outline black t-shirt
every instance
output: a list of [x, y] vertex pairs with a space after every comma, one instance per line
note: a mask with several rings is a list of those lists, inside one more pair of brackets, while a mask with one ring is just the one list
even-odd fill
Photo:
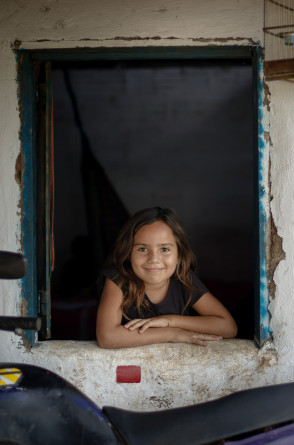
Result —
[[[169, 287], [166, 296], [162, 302], [155, 304], [151, 302], [145, 293], [145, 299], [147, 299], [150, 308], [148, 309], [143, 308], [140, 314], [134, 305], [127, 309], [126, 314], [131, 320], [137, 318], [150, 318], [162, 315], [196, 315], [196, 311], [192, 308], [193, 304], [197, 302], [204, 293], [209, 292], [206, 287], [195, 274], [195, 273], [191, 271], [192, 283], [194, 290], [190, 301], [184, 312], [189, 296], [189, 292], [182, 282], [173, 278], [170, 279]], [[118, 272], [112, 268], [108, 268], [103, 271], [103, 275], [111, 280], [116, 284], [118, 284], [119, 278]], [[124, 317], [122, 317], [122, 324], [125, 324], [128, 320]]]

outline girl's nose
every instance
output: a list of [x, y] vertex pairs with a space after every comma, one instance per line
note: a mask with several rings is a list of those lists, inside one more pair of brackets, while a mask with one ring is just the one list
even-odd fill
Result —
[[158, 253], [155, 251], [150, 251], [149, 254], [148, 261], [150, 262], [154, 262], [158, 261]]

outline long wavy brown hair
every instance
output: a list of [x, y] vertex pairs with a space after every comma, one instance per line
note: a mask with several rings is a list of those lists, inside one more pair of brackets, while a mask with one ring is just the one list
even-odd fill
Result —
[[128, 318], [126, 315], [128, 308], [135, 305], [140, 315], [143, 308], [147, 309], [149, 305], [148, 300], [144, 299], [145, 293], [144, 282], [134, 273], [130, 261], [134, 237], [138, 230], [144, 226], [158, 221], [162, 221], [169, 226], [173, 233], [177, 244], [178, 254], [178, 264], [173, 276], [173, 278], [181, 281], [188, 290], [189, 296], [187, 303], [184, 309], [185, 310], [191, 300], [193, 289], [190, 270], [196, 270], [196, 259], [189, 245], [183, 226], [174, 212], [167, 208], [154, 207], [141, 210], [132, 216], [124, 225], [117, 239], [115, 248], [110, 258], [110, 263], [118, 272], [118, 283], [123, 291], [124, 297], [122, 305], [122, 310], [124, 317]]

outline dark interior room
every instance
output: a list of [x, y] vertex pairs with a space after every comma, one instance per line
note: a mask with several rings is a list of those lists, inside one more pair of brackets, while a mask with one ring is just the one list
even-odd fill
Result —
[[253, 198], [253, 175], [252, 65], [248, 60], [200, 60], [106, 61], [78, 64], [52, 64], [52, 79], [54, 110], [55, 204], [54, 217], [54, 232], [56, 264], [52, 277], [52, 339], [95, 339], [95, 317], [98, 303], [96, 280], [120, 228], [128, 216], [143, 208], [156, 206], [172, 208], [182, 220], [198, 262], [198, 274], [213, 294], [223, 302], [236, 318], [240, 338], [253, 338], [254, 225]]

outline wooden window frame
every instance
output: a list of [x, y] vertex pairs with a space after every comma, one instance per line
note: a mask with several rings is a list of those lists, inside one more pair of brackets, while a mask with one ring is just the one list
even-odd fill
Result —
[[[49, 131], [50, 119], [48, 114], [50, 105], [50, 70], [51, 62], [69, 62], [107, 60], [189, 60], [250, 59], [252, 64], [253, 106], [254, 196], [255, 272], [254, 282], [255, 304], [255, 341], [260, 348], [271, 336], [269, 321], [269, 296], [268, 287], [269, 279], [266, 266], [266, 252], [268, 216], [266, 206], [269, 200], [267, 189], [267, 173], [264, 166], [266, 144], [263, 133], [263, 88], [262, 49], [258, 46], [221, 46], [219, 47], [151, 47], [76, 49], [18, 50], [17, 55], [19, 78], [19, 93], [21, 104], [21, 133], [22, 151], [24, 163], [22, 199], [22, 232], [23, 252], [28, 261], [28, 272], [22, 283], [22, 297], [27, 316], [41, 315], [44, 319], [42, 335], [38, 338], [43, 339], [50, 338], [50, 252], [48, 236], [50, 229], [48, 183], [48, 174], [50, 159], [48, 153], [50, 142]], [[44, 151], [38, 155], [36, 130], [37, 86], [35, 71], [36, 62], [45, 64], [46, 80], [45, 85], [46, 114]], [[29, 344], [34, 345], [39, 341], [36, 333], [27, 331], [24, 335]], [[41, 192], [37, 188], [39, 169], [39, 179], [45, 173]], [[43, 236], [46, 241], [40, 250], [40, 240]], [[42, 226], [41, 234], [37, 227]], [[47, 163], [42, 168], [42, 162]]]

